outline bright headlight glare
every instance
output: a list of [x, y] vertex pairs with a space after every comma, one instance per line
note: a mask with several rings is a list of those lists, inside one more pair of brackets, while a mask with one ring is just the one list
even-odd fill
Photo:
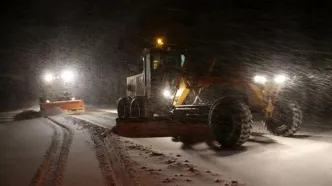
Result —
[[164, 90], [163, 91], [163, 96], [167, 98], [170, 98], [171, 97], [171, 93], [170, 90], [166, 89]]
[[47, 73], [46, 75], [45, 73], [44, 80], [47, 82], [51, 82], [54, 78], [52, 74], [51, 73]]
[[277, 75], [277, 77], [276, 75], [274, 79], [275, 83], [280, 84], [284, 83], [286, 81], [287, 77], [283, 75]]
[[61, 75], [61, 78], [64, 80], [62, 81], [68, 82], [72, 81], [74, 76], [73, 72], [68, 70], [64, 71], [63, 71]]
[[254, 82], [264, 84], [266, 82], [266, 78], [264, 76], [256, 75], [254, 78]]

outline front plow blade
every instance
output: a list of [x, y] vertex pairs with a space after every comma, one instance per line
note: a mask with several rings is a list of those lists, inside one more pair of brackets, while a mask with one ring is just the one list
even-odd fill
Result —
[[44, 103], [40, 104], [40, 108], [41, 110], [45, 110], [55, 108], [60, 108], [64, 110], [76, 112], [84, 112], [85, 110], [85, 105], [83, 100], [74, 100], [70, 101], [59, 101], [47, 103]]
[[208, 124], [206, 123], [192, 122], [194, 121], [181, 122], [162, 117], [157, 117], [153, 118], [131, 118], [127, 119], [117, 118], [116, 121], [116, 126], [112, 130], [112, 132], [118, 135], [125, 137], [138, 138], [161, 137], [169, 137], [185, 135], [189, 134], [194, 136], [197, 135], [203, 135], [210, 134], [210, 129]]

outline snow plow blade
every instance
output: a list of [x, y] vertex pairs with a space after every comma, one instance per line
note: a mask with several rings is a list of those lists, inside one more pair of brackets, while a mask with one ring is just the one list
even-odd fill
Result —
[[187, 134], [196, 135], [205, 135], [210, 133], [210, 126], [206, 123], [201, 123], [192, 121], [181, 122], [168, 119], [170, 118], [158, 117], [153, 118], [131, 118], [127, 119], [119, 118], [116, 119], [116, 126], [112, 130], [112, 132], [120, 136], [134, 138], [140, 138], [163, 137], [168, 137], [179, 136]]
[[60, 108], [64, 110], [75, 112], [84, 112], [85, 110], [85, 105], [83, 100], [74, 100], [70, 101], [58, 101], [47, 103], [41, 103], [40, 105], [40, 109], [43, 110], [55, 108], [59, 107]]

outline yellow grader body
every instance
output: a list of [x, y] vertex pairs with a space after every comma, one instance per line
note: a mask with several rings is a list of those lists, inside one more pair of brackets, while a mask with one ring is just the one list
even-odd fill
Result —
[[[278, 76], [274, 80], [268, 80], [262, 76], [257, 76], [249, 79], [242, 76], [235, 77], [214, 77], [209, 74], [205, 76], [200, 76], [189, 74], [186, 69], [188, 62], [184, 54], [178, 51], [162, 47], [157, 48], [144, 51], [141, 59], [143, 67], [143, 71], [138, 74], [127, 78], [127, 92], [126, 96], [119, 99], [118, 106], [118, 114], [117, 125], [112, 131], [118, 134], [129, 137], [153, 137], [170, 136], [181, 141], [187, 141], [194, 136], [203, 136], [202, 132], [224, 146], [235, 146], [243, 144], [250, 136], [253, 119], [251, 111], [256, 110], [263, 114], [266, 128], [273, 134], [283, 136], [289, 136], [298, 131], [302, 120], [302, 113], [297, 103], [279, 98], [279, 94], [285, 80], [285, 76]], [[213, 71], [215, 60], [210, 65], [209, 71]], [[213, 90], [212, 96], [204, 93]], [[191, 96], [194, 100], [189, 101]]]

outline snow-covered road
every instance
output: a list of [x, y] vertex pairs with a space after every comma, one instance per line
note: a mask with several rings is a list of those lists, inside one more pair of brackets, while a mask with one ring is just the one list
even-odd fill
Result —
[[46, 121], [43, 119], [37, 119], [21, 122], [16, 122], [0, 127], [0, 181], [1, 185], [28, 185], [31, 181], [39, 167], [42, 163], [44, 159], [44, 156], [48, 149], [52, 140], [53, 131], [50, 125], [45, 125]]
[[[181, 142], [174, 142], [169, 138], [123, 138], [112, 135], [103, 139], [99, 134], [115, 125], [116, 111], [111, 108], [94, 108], [85, 113], [71, 116], [61, 115], [22, 121], [2, 123], [0, 127], [0, 177], [1, 185], [155, 185], [219, 185], [288, 186], [298, 185], [305, 186], [317, 185], [322, 186], [332, 186], [332, 130], [328, 127], [309, 125], [304, 126], [300, 132], [291, 138], [278, 137], [268, 134], [263, 128], [259, 122], [255, 122], [253, 134], [249, 141], [244, 144], [243, 148], [235, 150], [211, 149], [204, 143], [198, 143], [185, 149]], [[124, 173], [125, 168], [129, 173]]]
[[46, 117], [16, 122], [6, 122], [0, 129], [0, 185], [13, 186], [27, 185], [34, 186], [50, 185], [55, 186], [69, 186], [76, 185], [87, 186], [94, 185], [99, 186], [114, 185], [118, 185], [108, 159], [102, 140], [99, 139], [98, 134], [103, 132], [103, 129], [99, 127], [87, 127], [65, 115]]
[[[182, 148], [182, 144], [173, 142], [170, 138], [139, 138], [127, 139], [130, 141], [142, 145], [171, 156], [179, 156], [183, 159], [194, 163], [208, 170], [221, 172], [225, 178], [229, 178], [238, 180], [249, 185], [264, 186], [291, 186], [295, 185], [308, 186], [316, 185], [323, 186], [332, 186], [332, 130], [307, 127], [303, 127], [302, 131], [292, 138], [278, 137], [268, 134], [262, 127], [260, 123], [255, 122], [253, 135], [249, 141], [245, 143], [242, 149], [234, 150], [213, 150], [203, 143], [196, 144], [189, 148]], [[82, 115], [74, 116], [76, 117], [106, 128], [114, 127], [116, 115], [111, 112], [103, 113]]]

